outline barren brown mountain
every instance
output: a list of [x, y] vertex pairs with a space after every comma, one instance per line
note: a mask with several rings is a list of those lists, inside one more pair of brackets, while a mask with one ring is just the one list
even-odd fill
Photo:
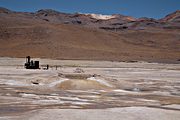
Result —
[[[118, 17], [107, 20], [98, 20], [93, 18], [89, 15], [75, 14], [70, 14], [60, 13], [55, 11], [49, 10], [42, 10], [35, 13], [15, 12], [2, 8], [0, 10], [0, 56], [9, 57], [24, 57], [28, 55], [35, 57], [58, 59], [74, 59], [97, 60], [104, 60], [127, 61], [137, 61], [160, 62], [180, 62], [180, 34], [179, 11], [172, 15], [168, 16], [166, 18], [159, 20], [144, 18], [138, 19], [134, 19], [130, 17], [117, 15]], [[169, 20], [171, 16], [173, 16], [173, 20]]]

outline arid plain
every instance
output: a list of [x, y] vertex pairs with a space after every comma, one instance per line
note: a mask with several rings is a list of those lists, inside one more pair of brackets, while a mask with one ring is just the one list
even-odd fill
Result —
[[[36, 119], [41, 120], [58, 119], [71, 120], [86, 119], [91, 120], [102, 119], [106, 120], [111, 119], [118, 119], [135, 120], [133, 119], [148, 120], [159, 120], [159, 116], [163, 120], [178, 120], [180, 116], [180, 84], [179, 80], [180, 76], [180, 64], [169, 64], [155, 63], [139, 62], [131, 63], [121, 62], [99, 61], [62, 60], [37, 59], [35, 60], [40, 60], [41, 69], [35, 70], [26, 70], [23, 65], [26, 59], [22, 58], [14, 58], [0, 57], [0, 119], [4, 120], [9, 119], [22, 119], [31, 120]], [[46, 63], [50, 65], [49, 70], [44, 70]]]

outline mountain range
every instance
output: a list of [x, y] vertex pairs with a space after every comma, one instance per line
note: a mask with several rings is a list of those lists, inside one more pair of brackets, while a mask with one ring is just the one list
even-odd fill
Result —
[[4, 8], [0, 8], [0, 56], [13, 57], [24, 57], [28, 55], [35, 57], [58, 59], [76, 59], [95, 60], [130, 61], [166, 62], [180, 62], [180, 10], [170, 14], [161, 19], [145, 18], [147, 17], [137, 18], [118, 14], [110, 15], [93, 14], [73, 13], [75, 14], [63, 13], [49, 9], [45, 9], [34, 12], [17, 12]]

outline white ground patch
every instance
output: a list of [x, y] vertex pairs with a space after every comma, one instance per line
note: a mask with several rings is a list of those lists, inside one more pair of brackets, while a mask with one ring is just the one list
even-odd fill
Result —
[[63, 78], [63, 79], [56, 81], [53, 82], [48, 85], [49, 87], [53, 87], [65, 81], [70, 80], [68, 79]]
[[33, 94], [20, 93], [19, 95], [21, 95], [23, 97], [27, 98], [40, 99], [40, 96]]
[[89, 80], [96, 81], [103, 85], [110, 87], [114, 87], [108, 83], [104, 80], [93, 77], [88, 78], [86, 79]]
[[112, 91], [114, 91], [114, 92], [127, 93], [131, 93], [131, 94], [136, 92], [132, 91], [129, 91], [120, 89], [116, 89]]
[[64, 105], [62, 104], [67, 104], [80, 105], [85, 105], [92, 104], [87, 102], [81, 101], [70, 101], [56, 100], [51, 99], [47, 99], [45, 100], [36, 100], [32, 101], [34, 105], [35, 104], [44, 105], [49, 105], [60, 104]]
[[180, 110], [180, 105], [176, 104], [171, 104], [173, 105], [166, 105], [162, 107], [168, 108], [172, 108]]
[[6, 80], [0, 79], [0, 84], [10, 85], [15, 86], [29, 86], [29, 84], [21, 81], [13, 80]]
[[77, 97], [60, 97], [58, 98], [66, 100], [78, 101], [87, 102], [92, 100], [82, 99], [81, 99]]
[[50, 95], [41, 95], [31, 94], [21, 93], [18, 95], [20, 95], [24, 98], [32, 99], [32, 103], [35, 104], [47, 105], [54, 104], [67, 104], [65, 103], [80, 105], [90, 104], [91, 103], [87, 103], [94, 100], [81, 99], [77, 97], [63, 97], [58, 95], [56, 96], [52, 95], [54, 96]]
[[7, 120], [5, 119], [14, 120], [19, 119], [38, 120], [52, 120], [56, 119], [69, 120], [179, 120], [180, 116], [179, 111], [168, 110], [152, 108], [142, 107], [127, 107], [125, 108], [121, 108], [101, 109], [89, 109], [85, 110], [73, 109], [46, 109], [34, 111], [30, 112], [20, 116], [6, 117], [8, 118], [4, 117], [0, 118], [2, 120]]

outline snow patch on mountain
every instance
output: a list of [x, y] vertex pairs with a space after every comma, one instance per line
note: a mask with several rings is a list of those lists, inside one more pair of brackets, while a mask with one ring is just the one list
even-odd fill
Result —
[[102, 20], [107, 20], [112, 19], [117, 17], [113, 15], [109, 15], [95, 14], [84, 14], [86, 15], [90, 15], [92, 18]]

